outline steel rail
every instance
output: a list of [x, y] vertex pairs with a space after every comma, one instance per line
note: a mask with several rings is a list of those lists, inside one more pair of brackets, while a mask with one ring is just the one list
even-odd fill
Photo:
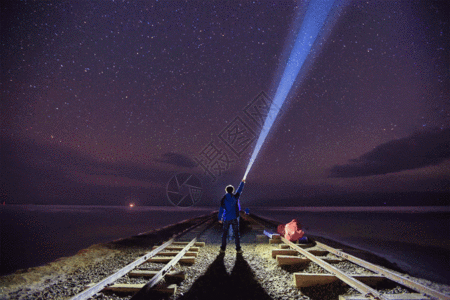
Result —
[[154, 286], [160, 282], [163, 278], [170, 270], [185, 254], [189, 249], [189, 248], [193, 246], [197, 240], [197, 236], [193, 240], [184, 247], [182, 251], [181, 251], [169, 262], [146, 284], [143, 288], [130, 299], [131, 300], [147, 299], [146, 295]]
[[[74, 296], [69, 300], [83, 300], [87, 299], [92, 296], [104, 289], [107, 285], [111, 284], [118, 279], [128, 273], [133, 269], [138, 266], [142, 264], [162, 250], [173, 243], [175, 239], [195, 228], [212, 219], [215, 215], [214, 214], [209, 218], [207, 218], [182, 231], [182, 232], [172, 237], [171, 239], [155, 249], [134, 261], [113, 274], [102, 280], [93, 286]], [[188, 222], [189, 220], [184, 221]]]
[[450, 300], [450, 296], [448, 296], [437, 291], [429, 288], [419, 283], [414, 282], [411, 280], [404, 277], [398, 275], [386, 269], [368, 262], [346, 253], [333, 248], [322, 243], [316, 241], [316, 245], [323, 249], [328, 251], [338, 256], [346, 259], [356, 264], [368, 269], [385, 277], [396, 282], [404, 285], [412, 289], [423, 293], [426, 295], [438, 298], [444, 300]]
[[[280, 235], [281, 240], [285, 243], [289, 245], [312, 261], [316, 263], [323, 268], [352, 287], [354, 288], [364, 295], [364, 297], [375, 299], [384, 300], [389, 300], [377, 291], [350, 276], [347, 275], [338, 269], [334, 267], [322, 260], [318, 258], [314, 255], [303, 249], [298, 246]], [[264, 229], [264, 234], [272, 239], [273, 234], [265, 230]], [[262, 224], [258, 221], [253, 218], [256, 222]]]
[[[315, 241], [317, 246], [345, 259], [370, 270], [386, 278], [401, 284], [405, 286], [429, 296], [434, 297], [441, 300], [450, 300], [450, 296], [443, 294], [438, 291], [434, 290], [419, 283], [414, 282], [411, 280], [396, 274], [382, 267], [373, 264], [331, 247], [322, 243]], [[264, 234], [272, 238], [272, 234], [270, 232], [264, 231]], [[269, 223], [273, 223], [276, 224], [274, 220], [269, 220]], [[261, 223], [253, 218], [256, 222]]]
[[366, 297], [372, 297], [373, 299], [388, 300], [388, 299], [374, 289], [357, 280], [350, 276], [349, 276], [340, 270], [334, 267], [305, 250], [283, 237], [280, 239], [285, 243], [289, 245], [293, 248], [312, 261], [316, 263], [323, 268], [332, 274], [360, 292]]

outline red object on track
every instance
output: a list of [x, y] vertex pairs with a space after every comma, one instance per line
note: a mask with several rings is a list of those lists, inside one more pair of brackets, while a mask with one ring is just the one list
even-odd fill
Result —
[[296, 241], [301, 238], [303, 237], [304, 233], [301, 229], [301, 224], [295, 219], [294, 218], [291, 222], [285, 225], [284, 224], [280, 224], [277, 229], [278, 233], [283, 236], [290, 241]]

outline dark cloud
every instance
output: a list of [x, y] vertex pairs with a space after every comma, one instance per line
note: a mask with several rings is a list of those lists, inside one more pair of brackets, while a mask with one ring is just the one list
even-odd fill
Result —
[[450, 158], [450, 129], [446, 129], [431, 132], [417, 133], [409, 137], [388, 142], [377, 147], [373, 150], [356, 159], [350, 160], [348, 164], [344, 165], [336, 165], [331, 168], [331, 173], [330, 177], [337, 177], [344, 178], [376, 175], [397, 172], [404, 170], [415, 169], [438, 164], [449, 158]]
[[163, 159], [155, 159], [155, 161], [161, 162], [173, 165], [180, 167], [193, 168], [197, 166], [197, 163], [192, 160], [188, 157], [184, 155], [176, 153], [170, 152], [162, 154]]
[[64, 204], [122, 205], [125, 199], [131, 195], [140, 199], [140, 204], [151, 205], [168, 205], [165, 193], [167, 181], [173, 176], [173, 172], [159, 168], [112, 162], [100, 162], [68, 149], [39, 144], [31, 141], [23, 141], [8, 139], [0, 139], [1, 145], [1, 161], [0, 184], [2, 188], [0, 199], [9, 203]]

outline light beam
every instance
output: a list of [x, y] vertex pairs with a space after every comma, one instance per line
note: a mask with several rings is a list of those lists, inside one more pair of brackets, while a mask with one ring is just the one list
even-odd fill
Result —
[[288, 60], [284, 71], [264, 124], [244, 176], [246, 178], [265, 140], [277, 116], [279, 111], [285, 100], [295, 80], [311, 50], [311, 49], [323, 26], [333, 6], [334, 0], [311, 0], [306, 13], [295, 43]]

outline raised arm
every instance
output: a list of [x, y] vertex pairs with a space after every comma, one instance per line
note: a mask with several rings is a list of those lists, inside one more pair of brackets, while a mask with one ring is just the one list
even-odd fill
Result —
[[240, 184], [236, 192], [235, 197], [237, 199], [238, 199], [242, 192], [244, 186], [245, 180], [243, 180]]

